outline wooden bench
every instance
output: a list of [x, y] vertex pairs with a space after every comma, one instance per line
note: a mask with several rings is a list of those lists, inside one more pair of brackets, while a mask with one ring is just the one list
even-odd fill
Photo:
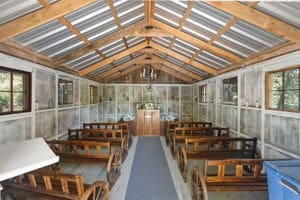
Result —
[[116, 122], [118, 123], [110, 122], [102, 123], [96, 122], [98, 123], [83, 123], [83, 129], [107, 129], [116, 130], [121, 129], [123, 131], [123, 135], [126, 135], [127, 137], [127, 141], [129, 149], [130, 148], [132, 144], [132, 133], [131, 135], [129, 131], [128, 124], [125, 122]]
[[174, 134], [176, 126], [177, 127], [212, 127], [212, 123], [210, 122], [198, 122], [182, 121], [179, 121], [175, 122], [168, 122], [167, 127], [166, 141], [167, 145], [169, 145], [171, 141], [172, 135]]
[[[208, 200], [208, 191], [266, 191], [268, 190], [266, 174], [262, 173], [262, 159], [227, 159], [225, 160], [206, 160], [205, 159], [203, 173], [198, 166], [192, 168], [192, 177], [191, 181], [192, 191], [192, 199], [199, 199]], [[252, 166], [253, 171], [243, 170], [249, 166]]]
[[[84, 200], [90, 200], [88, 199], [97, 200], [95, 199], [104, 200], [109, 200], [109, 186], [103, 181], [97, 181], [90, 185], [82, 183], [82, 176], [58, 172], [59, 171], [45, 170], [36, 170], [38, 171], [31, 172], [17, 178], [11, 181], [7, 181], [3, 183], [4, 188], [3, 193], [4, 200], [8, 195], [14, 199], [41, 199], [45, 200], [47, 199], [52, 200], [61, 199]], [[96, 199], [96, 195], [99, 195]]]
[[110, 142], [100, 142], [94, 141], [74, 140], [69, 141], [61, 140], [52, 140], [47, 142], [55, 154], [60, 156], [60, 160], [65, 161], [65, 160], [75, 162], [81, 162], [88, 161], [99, 162], [103, 161], [107, 163], [107, 179], [112, 187], [120, 175], [121, 171], [120, 171], [122, 160], [122, 152], [118, 149], [111, 155], [111, 149]]
[[257, 156], [256, 150], [257, 142], [257, 138], [245, 138], [237, 137], [239, 138], [221, 137], [205, 137], [201, 138], [185, 138], [185, 145], [180, 147], [178, 151], [178, 163], [179, 169], [186, 183], [187, 180], [188, 159], [214, 159], [237, 158], [256, 158]]
[[177, 146], [177, 142], [184, 142], [186, 138], [190, 137], [194, 138], [201, 137], [205, 137], [209, 136], [214, 137], [229, 137], [229, 133], [230, 129], [229, 128], [213, 127], [176, 127], [173, 135], [172, 136], [172, 141], [170, 146], [172, 154], [174, 157], [176, 154]]

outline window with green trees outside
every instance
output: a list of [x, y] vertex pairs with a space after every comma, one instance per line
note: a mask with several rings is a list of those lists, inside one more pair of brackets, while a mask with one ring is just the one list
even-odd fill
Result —
[[31, 110], [31, 74], [27, 72], [9, 69], [0, 67], [0, 114], [7, 114], [23, 112], [27, 112]]
[[266, 107], [270, 109], [299, 112], [300, 110], [300, 106], [299, 102], [300, 98], [300, 68], [299, 66], [295, 68], [290, 68], [278, 71], [268, 72], [266, 75], [266, 83], [267, 87], [266, 92], [267, 92], [266, 97], [267, 95], [266, 102]]

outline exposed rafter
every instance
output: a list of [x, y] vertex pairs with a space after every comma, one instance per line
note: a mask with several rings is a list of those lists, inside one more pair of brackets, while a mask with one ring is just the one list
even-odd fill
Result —
[[198, 80], [198, 81], [201, 80], [201, 76], [198, 75], [183, 68], [174, 64], [159, 57], [155, 55], [152, 55], [151, 58], [155, 61], [159, 62], [164, 65], [168, 67], [173, 69], [174, 70], [186, 75], [187, 76], [188, 76], [193, 79]]
[[85, 6], [96, 1], [97, 0], [62, 0], [64, 1], [59, 1], [39, 10], [33, 12], [29, 14], [14, 20], [1, 26], [0, 27], [0, 41], [3, 41], [25, 32], [29, 30], [51, 21], [67, 14], [75, 10]]
[[193, 80], [190, 78], [186, 76], [185, 75], [175, 71], [171, 68], [168, 67], [161, 64], [159, 65], [153, 66], [154, 69], [160, 70], [168, 74], [170, 74], [170, 75], [182, 80], [188, 83], [193, 83]]
[[110, 57], [101, 61], [100, 62], [87, 67], [80, 71], [80, 75], [86, 75], [92, 72], [105, 66], [106, 65], [111, 63], [122, 58], [131, 54], [139, 50], [148, 46], [147, 42], [144, 42], [140, 44], [130, 48], [117, 54]]
[[139, 62], [140, 61], [144, 60], [147, 56], [148, 55], [143, 55], [141, 56], [140, 56], [124, 63], [111, 69], [104, 72], [100, 74], [95, 76], [95, 79], [100, 81], [105, 78], [111, 75], [112, 74], [122, 70], [132, 65], [134, 65], [134, 64]]
[[271, 32], [288, 40], [292, 41], [296, 43], [300, 43], [300, 30], [297, 28], [288, 24], [268, 15], [263, 13], [248, 6], [243, 4], [236, 1], [209, 1], [205, 2], [221, 10], [229, 13], [234, 16], [238, 18], [246, 21]]
[[173, 57], [184, 62], [193, 66], [197, 68], [210, 74], [215, 75], [218, 73], [216, 69], [206, 66], [196, 61], [192, 60], [191, 59], [173, 51], [168, 48], [165, 47], [161, 45], [157, 44], [151, 41], [150, 46], [157, 50], [161, 51], [161, 52]]
[[197, 47], [220, 56], [229, 60], [233, 62], [238, 63], [243, 61], [243, 59], [238, 56], [233, 54], [229, 52], [212, 45], [207, 43], [192, 36], [188, 34], [171, 27], [172, 26], [170, 26], [158, 21], [159, 20], [152, 19], [151, 22], [152, 25], [165, 31], [173, 34], [177, 37], [194, 45], [197, 46]]
[[76, 58], [84, 55], [85, 54], [100, 48], [113, 42], [127, 35], [131, 32], [134, 32], [135, 30], [139, 30], [145, 26], [145, 21], [140, 21], [142, 22], [137, 23], [119, 31], [109, 36], [91, 44], [87, 46], [74, 51], [71, 53], [67, 55], [65, 55], [57, 59], [56, 59], [55, 63], [60, 64], [65, 63]]
[[124, 76], [128, 74], [133, 71], [137, 70], [143, 67], [143, 65], [135, 65], [133, 66], [132, 66], [128, 68], [121, 72], [120, 71], [115, 73], [116, 74], [113, 74], [110, 76], [106, 78], [104, 82], [107, 83], [108, 83], [115, 79], [119, 77]]

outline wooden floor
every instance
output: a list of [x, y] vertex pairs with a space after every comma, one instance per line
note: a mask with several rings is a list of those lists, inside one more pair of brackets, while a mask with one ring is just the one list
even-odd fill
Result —
[[[83, 182], [91, 184], [97, 180], [101, 179], [106, 181], [106, 165], [102, 163], [85, 163], [83, 164], [71, 162], [59, 164], [62, 171], [75, 174], [82, 174]], [[164, 138], [161, 138], [162, 143], [163, 147], [167, 160], [177, 192], [180, 199], [185, 200], [190, 199], [190, 178], [187, 183], [184, 183], [177, 166], [176, 160], [172, 160], [171, 154], [169, 148], [165, 145]], [[134, 138], [134, 140], [132, 148], [129, 152], [127, 159], [124, 163], [122, 167], [122, 173], [119, 179], [114, 187], [112, 191], [113, 195], [111, 197], [112, 200], [120, 200], [124, 199], [133, 158], [135, 152], [136, 142], [138, 138]], [[268, 192], [208, 192], [209, 199], [214, 200], [264, 200], [268, 200]], [[195, 160], [193, 160], [188, 163], [189, 168], [188, 175], [190, 173], [192, 166], [197, 165], [202, 167], [202, 162]], [[147, 200], [146, 198], [143, 200]]]

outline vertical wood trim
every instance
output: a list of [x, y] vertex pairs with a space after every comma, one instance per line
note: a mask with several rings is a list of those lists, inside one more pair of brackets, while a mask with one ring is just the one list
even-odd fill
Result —
[[239, 73], [237, 79], [238, 88], [237, 91], [238, 95], [237, 110], [238, 108], [237, 112], [238, 116], [237, 117], [237, 136], [240, 137], [241, 129], [241, 88], [242, 90], [241, 85], [241, 73]]
[[58, 111], [59, 113], [58, 108], [58, 75], [56, 72], [55, 77], [55, 96], [56, 94], [55, 99], [55, 135], [56, 139], [58, 139], [59, 131], [59, 122], [58, 115], [59, 117], [58, 113], [59, 115]]
[[37, 187], [37, 185], [35, 177], [33, 174], [28, 174], [28, 177], [30, 185], [34, 187]]
[[44, 183], [47, 190], [53, 190], [53, 187], [51, 182], [51, 178], [48, 176], [43, 176]]
[[62, 178], [60, 179], [62, 190], [64, 193], [69, 193], [68, 181], [64, 178]]
[[36, 97], [36, 70], [37, 69], [33, 68], [31, 76], [32, 83], [30, 84], [32, 85], [31, 88], [31, 138], [35, 138], [36, 136], [36, 109], [35, 105]]
[[261, 86], [262, 95], [261, 106], [261, 125], [260, 129], [261, 143], [261, 158], [265, 158], [265, 126], [265, 100], [266, 96], [265, 85], [264, 85], [267, 79], [266, 74], [267, 73], [262, 71]]

